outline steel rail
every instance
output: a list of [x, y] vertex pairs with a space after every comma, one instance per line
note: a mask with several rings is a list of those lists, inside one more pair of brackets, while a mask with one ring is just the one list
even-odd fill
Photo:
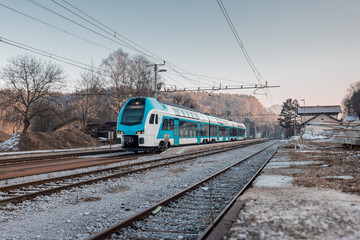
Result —
[[229, 210], [234, 204], [236, 201], [245, 191], [260, 173], [266, 165], [273, 157], [277, 152], [279, 150], [276, 150], [266, 161], [262, 166], [244, 186], [240, 191], [231, 201], [219, 215], [214, 219], [213, 224], [211, 224], [207, 227], [203, 233], [197, 240], [202, 240], [206, 239], [212, 231], [216, 226], [222, 219]]
[[105, 149], [95, 150], [83, 150], [76, 152], [73, 151], [69, 152], [55, 153], [57, 152], [41, 153], [37, 153], [34, 157], [33, 153], [32, 155], [28, 154], [29, 155], [23, 154], [19, 155], [9, 155], [1, 156], [0, 159], [0, 163], [1, 165], [5, 165], [8, 163], [24, 162], [39, 161], [43, 160], [44, 161], [51, 159], [53, 159], [65, 157], [73, 157], [78, 156], [89, 155], [104, 154], [112, 152], [123, 152], [123, 150], [121, 149], [115, 148], [110, 151], [110, 149], [104, 150]]
[[[98, 166], [111, 164], [136, 159], [143, 156], [154, 155], [151, 153], [145, 153], [141, 154], [130, 154], [119, 156], [101, 157], [92, 159], [92, 161], [97, 161], [99, 162], [87, 165], [74, 167], [70, 167], [65, 169], [59, 169], [48, 171], [41, 173], [25, 174], [20, 176], [16, 176], [7, 178], [2, 178], [1, 181], [6, 180], [12, 179], [20, 177], [31, 176], [48, 173], [73, 170]], [[65, 165], [69, 165], [69, 163], [66, 163], [56, 164], [52, 165], [48, 165], [44, 167], [48, 167]], [[84, 163], [86, 160], [82, 159], [82, 161], [78, 161], [74, 160], [75, 161], [70, 163], [71, 164]], [[6, 168], [5, 171], [0, 171], [1, 172], [6, 172]], [[25, 168], [28, 169], [32, 169], [30, 168]], [[22, 170], [24, 169], [20, 169], [20, 171]]]
[[171, 196], [136, 214], [130, 217], [125, 219], [117, 224], [114, 225], [97, 233], [86, 240], [101, 240], [106, 239], [121, 229], [131, 225], [135, 222], [146, 218], [156, 209], [161, 206], [166, 206], [183, 196], [189, 192], [197, 188], [204, 183], [216, 177], [232, 168], [237, 165], [253, 157], [269, 148], [277, 143], [276, 142], [254, 153], [227, 167], [208, 177], [189, 187], [184, 190], [177, 193]]
[[179, 155], [168, 157], [136, 163], [129, 164], [116, 167], [112, 167], [81, 173], [63, 176], [61, 177], [47, 179], [31, 182], [9, 186], [4, 187], [0, 188], [0, 192], [3, 191], [3, 192], [10, 191], [16, 189], [20, 189], [29, 186], [34, 186], [43, 184], [47, 183], [60, 181], [99, 173], [109, 171], [132, 167], [142, 165], [154, 163], [172, 159], [183, 158], [175, 161], [161, 163], [156, 165], [140, 168], [142, 169], [137, 169], [95, 178], [88, 180], [61, 186], [32, 193], [17, 196], [10, 198], [0, 200], [0, 207], [9, 203], [13, 203], [15, 204], [27, 200], [32, 199], [38, 196], [49, 195], [59, 191], [80, 186], [84, 185], [88, 185], [97, 182], [104, 181], [109, 179], [116, 178], [135, 173], [151, 169], [165, 166], [181, 162], [188, 161], [200, 157], [211, 155], [241, 147], [243, 147], [243, 144], [237, 144], [237, 145], [225, 148], [212, 150], [205, 150], [197, 152]]

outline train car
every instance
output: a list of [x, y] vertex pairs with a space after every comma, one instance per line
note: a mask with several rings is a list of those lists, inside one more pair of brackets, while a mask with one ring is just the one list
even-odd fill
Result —
[[120, 111], [117, 123], [117, 143], [121, 145], [124, 149], [136, 152], [139, 151], [162, 151], [171, 146], [176, 146], [188, 144], [203, 144], [226, 141], [243, 140], [245, 137], [245, 126], [241, 123], [228, 120], [215, 116], [202, 113], [196, 110], [175, 104], [159, 101], [154, 98], [144, 97], [135, 97], [129, 99]]

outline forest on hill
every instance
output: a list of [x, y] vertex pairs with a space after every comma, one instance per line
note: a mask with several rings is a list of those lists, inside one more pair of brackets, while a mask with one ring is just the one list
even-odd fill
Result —
[[211, 114], [236, 121], [245, 122], [255, 121], [259, 125], [275, 124], [277, 120], [278, 116], [267, 110], [259, 101], [256, 97], [249, 95], [230, 94], [220, 93], [196, 92], [190, 92], [188, 93], [175, 93], [163, 99], [164, 100], [194, 108], [202, 112]]

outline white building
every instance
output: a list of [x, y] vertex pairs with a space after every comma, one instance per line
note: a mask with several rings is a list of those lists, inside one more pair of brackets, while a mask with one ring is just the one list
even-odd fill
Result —
[[306, 132], [304, 133], [312, 135], [321, 133], [329, 129], [331, 125], [339, 123], [338, 116], [341, 112], [341, 108], [340, 105], [334, 105], [332, 106], [312, 106], [298, 107], [298, 114], [301, 118], [301, 123], [302, 129]]

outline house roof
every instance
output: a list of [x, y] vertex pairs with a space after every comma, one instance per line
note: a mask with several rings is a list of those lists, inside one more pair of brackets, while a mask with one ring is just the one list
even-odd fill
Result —
[[299, 106], [298, 109], [298, 114], [301, 115], [303, 114], [308, 115], [329, 114], [327, 115], [336, 115], [342, 112], [341, 109], [340, 105], [334, 105], [332, 106], [309, 106], [303, 107]]

